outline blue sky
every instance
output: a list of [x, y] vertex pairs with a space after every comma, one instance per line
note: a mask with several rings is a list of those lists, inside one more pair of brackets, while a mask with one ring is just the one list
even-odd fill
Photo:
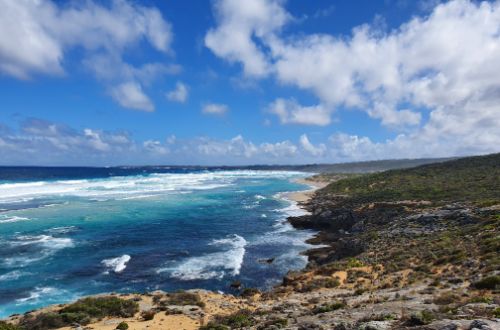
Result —
[[498, 1], [416, 1], [394, 0], [367, 1], [231, 0], [197, 1], [26, 1], [0, 0], [0, 165], [218, 164], [292, 163], [318, 163], [376, 159], [434, 157], [480, 154], [500, 151], [500, 5]]

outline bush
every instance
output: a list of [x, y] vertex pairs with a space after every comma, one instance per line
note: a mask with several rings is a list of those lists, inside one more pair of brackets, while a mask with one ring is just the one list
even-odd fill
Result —
[[83, 325], [89, 324], [94, 319], [99, 319], [107, 316], [120, 317], [132, 317], [139, 310], [137, 302], [121, 299], [117, 297], [99, 297], [95, 298], [89, 297], [80, 300], [63, 308], [57, 312], [51, 312], [41, 313], [35, 316], [27, 315], [21, 319], [20, 324], [22, 328], [33, 330], [45, 330], [59, 328], [77, 323]]
[[141, 316], [144, 321], [146, 321], [153, 320], [156, 314], [157, 313], [153, 310], [148, 310], [150, 311], [145, 311], [141, 313]]
[[72, 313], [73, 314], [87, 315], [94, 318], [101, 318], [106, 316], [125, 317], [132, 317], [138, 310], [138, 303], [128, 300], [121, 299], [117, 297], [101, 297], [93, 298], [91, 297], [82, 299], [62, 309], [59, 313], [64, 314]]
[[116, 328], [116, 330], [127, 330], [129, 327], [127, 323], [125, 322], [121, 322], [121, 324], [120, 322]]
[[166, 304], [171, 305], [177, 305], [181, 306], [190, 305], [195, 305], [201, 307], [205, 307], [205, 303], [201, 301], [201, 297], [197, 293], [193, 293], [181, 291], [176, 292], [168, 294]]
[[278, 329], [285, 328], [288, 324], [288, 320], [283, 318], [276, 318], [278, 319], [273, 319], [266, 322], [264, 324], [257, 327], [258, 330], [276, 329], [277, 327]]
[[394, 315], [386, 313], [382, 313], [380, 314], [373, 314], [371, 315], [360, 319], [359, 322], [363, 323], [367, 322], [376, 321], [386, 321], [395, 320], [396, 318]]
[[495, 275], [497, 276], [492, 276], [484, 278], [479, 281], [474, 283], [473, 286], [477, 289], [492, 290], [499, 289], [500, 287], [500, 275]]
[[219, 330], [236, 329], [245, 327], [249, 327], [254, 325], [255, 321], [252, 316], [251, 311], [244, 309], [227, 316], [216, 316], [214, 321], [209, 322], [208, 324], [200, 328], [200, 330]]
[[363, 262], [355, 258], [350, 258], [347, 263], [346, 267], [349, 268], [353, 268], [362, 267], [364, 266]]
[[229, 330], [229, 328], [225, 326], [211, 323], [208, 324], [200, 327], [199, 330]]
[[318, 314], [325, 313], [333, 311], [344, 308], [345, 306], [345, 304], [340, 302], [335, 302], [335, 303], [323, 305], [315, 308], [312, 311], [313, 314]]
[[430, 323], [435, 319], [434, 315], [431, 311], [425, 310], [420, 312], [412, 314], [407, 322], [407, 325], [414, 326], [419, 326], [426, 325]]
[[22, 329], [18, 326], [2, 321], [0, 321], [0, 330], [20, 330]]

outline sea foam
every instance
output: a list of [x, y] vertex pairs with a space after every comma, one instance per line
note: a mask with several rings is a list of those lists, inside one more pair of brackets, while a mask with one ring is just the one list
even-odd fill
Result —
[[221, 279], [228, 274], [235, 276], [239, 274], [243, 263], [247, 241], [241, 236], [235, 234], [222, 239], [213, 240], [209, 245], [214, 246], [228, 247], [229, 249], [225, 251], [211, 253], [199, 256], [189, 258], [171, 267], [166, 267], [158, 270], [159, 273], [168, 272], [171, 277], [186, 281], [193, 280]]
[[33, 236], [27, 235], [21, 235], [12, 240], [8, 241], [8, 248], [13, 249], [20, 249], [16, 256], [3, 259], [3, 265], [10, 267], [23, 267], [34, 262], [36, 262], [48, 257], [63, 249], [74, 247], [74, 243], [72, 239], [68, 238], [59, 238], [48, 235], [37, 235]]
[[27, 221], [32, 219], [30, 219], [25, 217], [15, 216], [4, 215], [0, 215], [0, 223], [10, 223], [22, 221]]
[[120, 273], [126, 269], [126, 264], [130, 261], [131, 257], [130, 256], [125, 254], [120, 257], [102, 260], [101, 263], [108, 268], [110, 268], [113, 272], [118, 273]]

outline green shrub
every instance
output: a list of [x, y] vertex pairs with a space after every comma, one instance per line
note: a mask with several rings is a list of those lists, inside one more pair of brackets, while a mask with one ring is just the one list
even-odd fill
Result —
[[130, 300], [126, 300], [116, 297], [96, 297], [98, 298], [88, 297], [80, 300], [62, 309], [59, 313], [62, 314], [66, 314], [70, 313], [84, 315], [86, 314], [91, 317], [100, 318], [107, 316], [124, 317], [132, 317], [138, 310], [138, 304], [135, 302]]
[[377, 321], [386, 321], [395, 320], [396, 318], [394, 315], [385, 313], [380, 313], [382, 314], [373, 314], [371, 315], [360, 319], [359, 322], [364, 323], [364, 322]]
[[419, 326], [426, 325], [430, 323], [434, 320], [435, 316], [432, 312], [427, 310], [423, 310], [423, 311], [416, 313], [412, 314], [407, 322], [407, 325], [414, 326]]
[[2, 321], [0, 321], [0, 330], [20, 330], [22, 329], [18, 326]]
[[199, 330], [229, 330], [229, 328], [225, 326], [217, 324], [215, 324], [211, 322], [206, 325], [200, 327]]
[[334, 302], [336, 303], [322, 305], [315, 308], [312, 311], [313, 314], [318, 314], [325, 313], [333, 311], [344, 308], [345, 306], [345, 304], [340, 302]]
[[166, 304], [169, 305], [178, 305], [182, 306], [189, 305], [195, 305], [201, 307], [205, 307], [205, 303], [201, 301], [201, 297], [197, 293], [193, 293], [182, 291], [177, 291], [179, 292], [170, 293], [167, 295], [167, 299]]
[[491, 297], [481, 296], [477, 296], [475, 297], [471, 297], [473, 298], [469, 299], [468, 303], [484, 303], [489, 304], [493, 303], [493, 298]]
[[121, 324], [120, 322], [116, 328], [116, 330], [127, 330], [129, 327], [127, 323], [125, 322], [121, 322]]
[[266, 330], [271, 328], [274, 329], [279, 328], [277, 329], [285, 328], [288, 324], [288, 320], [284, 318], [276, 318], [278, 319], [273, 319], [265, 322], [264, 324], [257, 327], [258, 330]]
[[65, 326], [67, 324], [61, 315], [56, 313], [50, 312], [42, 313], [35, 316], [36, 317], [28, 316], [23, 318], [20, 323], [22, 328], [36, 330], [42, 330], [58, 328]]
[[497, 276], [492, 276], [484, 278], [479, 281], [474, 283], [473, 285], [476, 289], [493, 290], [500, 288], [500, 275], [495, 275]]
[[346, 267], [349, 268], [363, 267], [364, 266], [363, 262], [355, 258], [350, 258], [347, 263]]
[[35, 316], [28, 315], [22, 318], [20, 322], [21, 327], [25, 329], [36, 330], [45, 330], [59, 328], [70, 325], [75, 323], [83, 325], [89, 324], [94, 319], [99, 319], [107, 316], [120, 317], [132, 317], [139, 310], [137, 302], [121, 299], [117, 297], [99, 297], [95, 298], [89, 297], [80, 300], [63, 308], [57, 312], [51, 312], [41, 313]]
[[219, 330], [236, 329], [240, 328], [253, 326], [255, 324], [255, 320], [253, 319], [251, 311], [244, 309], [229, 315], [225, 316], [216, 316], [214, 321], [209, 322], [208, 324], [200, 328], [200, 330]]

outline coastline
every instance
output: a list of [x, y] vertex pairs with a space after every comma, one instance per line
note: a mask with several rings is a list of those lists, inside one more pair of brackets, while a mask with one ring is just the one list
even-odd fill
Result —
[[303, 205], [309, 201], [313, 196], [316, 191], [325, 187], [332, 182], [321, 180], [314, 180], [314, 176], [304, 178], [292, 180], [296, 183], [307, 185], [311, 188], [310, 189], [293, 192], [290, 192], [284, 195], [286, 198], [295, 202], [303, 209]]
[[[90, 329], [103, 330], [126, 329], [187, 329], [191, 330], [238, 329], [317, 329], [356, 330], [423, 329], [442, 330], [496, 329], [498, 325], [498, 301], [495, 296], [495, 288], [499, 279], [487, 264], [483, 265], [475, 261], [491, 255], [491, 236], [499, 219], [494, 217], [499, 207], [486, 207], [460, 202], [430, 205], [413, 200], [373, 202], [369, 200], [347, 200], [345, 195], [332, 195], [335, 185], [323, 191], [317, 191], [338, 178], [334, 177], [330, 182], [319, 181], [319, 176], [295, 181], [307, 185], [311, 188], [297, 192], [285, 193], [280, 197], [292, 203], [290, 209], [300, 210], [303, 215], [291, 216], [286, 220], [296, 229], [310, 229], [317, 232], [313, 244], [328, 245], [309, 249], [304, 253], [309, 259], [309, 264], [303, 269], [289, 272], [283, 279], [283, 283], [265, 292], [249, 287], [242, 287], [238, 280], [230, 285], [242, 289], [238, 295], [196, 289], [183, 292], [168, 292], [154, 291], [141, 294], [112, 294], [92, 296], [87, 299], [120, 299], [124, 304], [136, 303], [135, 312], [127, 315], [108, 314], [86, 319], [74, 313], [84, 302], [51, 306], [6, 319], [15, 327], [0, 327], [1, 330], [58, 329]], [[56, 320], [65, 326], [34, 327], [33, 325]], [[462, 243], [460, 246], [442, 239], [444, 235]], [[443, 245], [445, 249], [435, 250], [435, 244]], [[79, 316], [84, 327], [73, 320]], [[274, 259], [268, 259], [267, 263], [272, 266]], [[422, 259], [411, 258], [415, 254]], [[125, 327], [117, 327], [125, 322]]]

